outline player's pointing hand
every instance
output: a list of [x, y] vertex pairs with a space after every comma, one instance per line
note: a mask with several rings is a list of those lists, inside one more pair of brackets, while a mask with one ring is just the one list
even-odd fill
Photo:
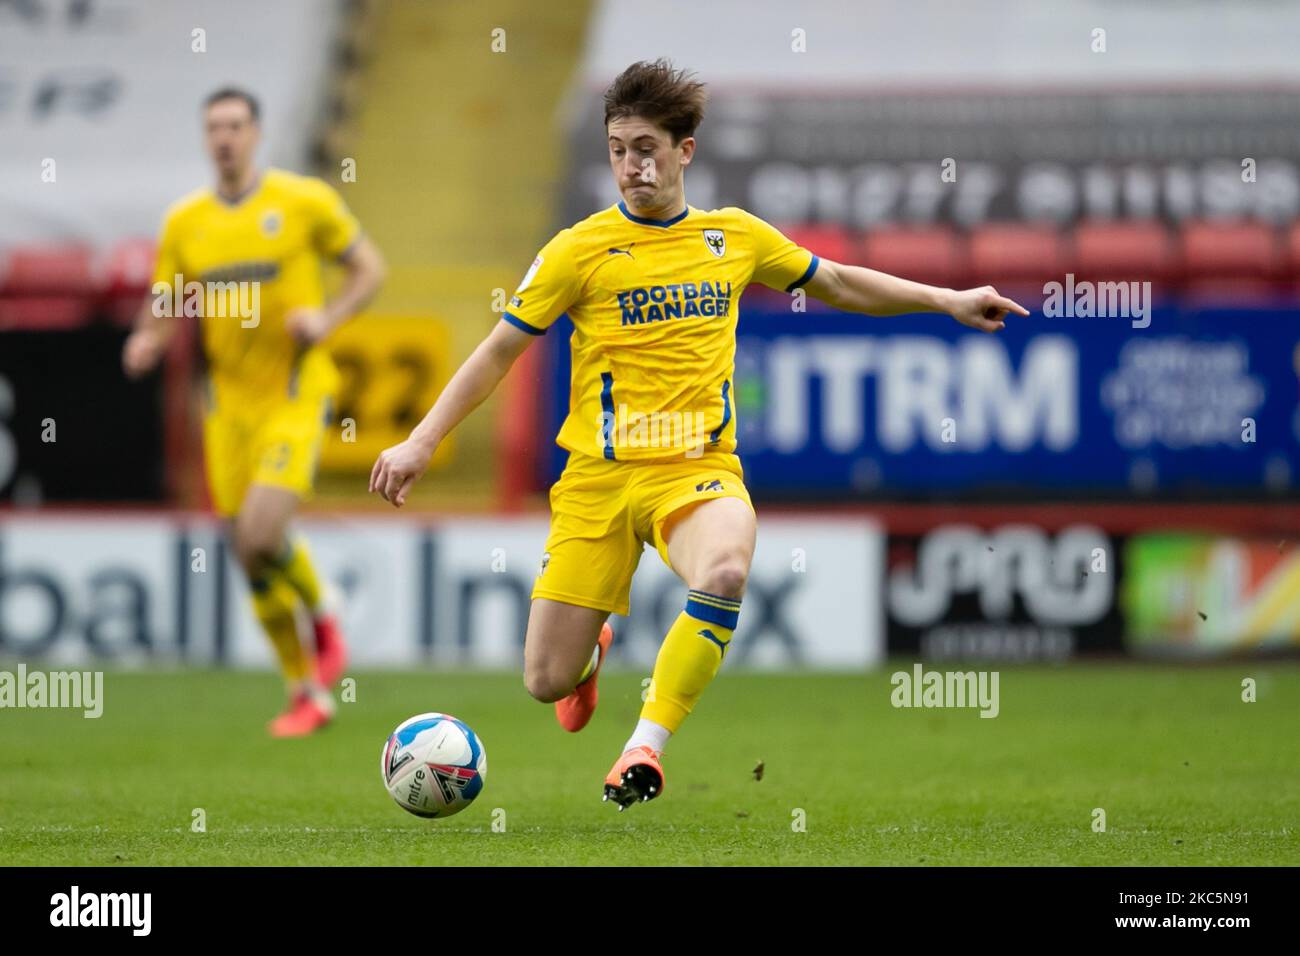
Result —
[[990, 285], [956, 292], [949, 310], [952, 316], [963, 325], [985, 332], [996, 332], [1004, 329], [1006, 316], [1012, 312], [1024, 317], [1030, 314], [1025, 308], [1012, 300], [1001, 295]]
[[408, 439], [381, 452], [372, 469], [369, 486], [369, 492], [376, 492], [396, 507], [404, 506], [408, 491], [425, 471], [433, 451], [420, 443]]

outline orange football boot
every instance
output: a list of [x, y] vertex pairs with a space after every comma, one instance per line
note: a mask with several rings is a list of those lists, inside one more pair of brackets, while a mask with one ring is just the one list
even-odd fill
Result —
[[599, 651], [595, 670], [566, 697], [556, 702], [555, 707], [557, 720], [566, 731], [578, 732], [586, 726], [594, 713], [598, 700], [597, 678], [601, 667], [611, 645], [613, 636], [611, 626], [606, 622], [602, 627], [598, 640]]
[[319, 694], [315, 695], [306, 690], [302, 690], [294, 695], [287, 709], [268, 724], [268, 731], [272, 737], [283, 738], [306, 736], [326, 726], [333, 717], [333, 700], [326, 695]]
[[603, 800], [608, 801], [612, 800], [619, 805], [620, 812], [635, 803], [648, 801], [660, 795], [664, 789], [665, 779], [660, 760], [662, 754], [653, 750], [648, 746], [643, 745], [623, 752], [605, 779]]
[[313, 616], [312, 620], [315, 642], [317, 679], [326, 689], [335, 686], [342, 677], [348, 662], [347, 648], [337, 614], [330, 610]]

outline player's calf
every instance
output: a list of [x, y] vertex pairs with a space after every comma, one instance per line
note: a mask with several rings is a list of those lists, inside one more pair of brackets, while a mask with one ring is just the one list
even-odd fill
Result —
[[531, 605], [525, 641], [524, 684], [531, 696], [544, 703], [559, 701], [575, 690], [592, 658], [608, 612], [538, 597]]
[[237, 523], [232, 536], [231, 543], [235, 558], [243, 569], [249, 580], [256, 580], [264, 577], [276, 569], [276, 561], [283, 547], [283, 539], [274, 539], [264, 531]]
[[289, 527], [298, 504], [298, 496], [288, 489], [255, 483], [247, 490], [239, 512], [232, 522], [232, 546], [237, 558], [251, 579], [275, 570], [282, 561], [289, 538]]
[[559, 662], [550, 661], [538, 664], [531, 668], [525, 668], [524, 683], [529, 694], [536, 700], [543, 703], [552, 703], [563, 699], [573, 691], [576, 685], [576, 676], [569, 668], [557, 666]]
[[613, 640], [613, 632], [607, 621], [603, 626], [592, 658], [580, 676], [577, 685], [572, 692], [556, 703], [556, 719], [566, 731], [575, 732], [582, 730], [591, 719], [599, 700], [598, 687], [599, 672]]

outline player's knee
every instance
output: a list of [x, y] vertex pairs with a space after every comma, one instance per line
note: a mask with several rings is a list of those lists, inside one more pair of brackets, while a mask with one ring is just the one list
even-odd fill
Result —
[[709, 564], [702, 573], [698, 582], [692, 586], [708, 593], [731, 598], [739, 598], [743, 595], [747, 581], [749, 569], [747, 561], [738, 556], [722, 556]]
[[524, 682], [528, 693], [539, 702], [549, 703], [564, 699], [573, 689], [573, 681], [571, 675], [563, 675], [550, 668], [539, 666], [525, 669]]
[[282, 546], [282, 542], [273, 540], [271, 536], [255, 528], [241, 527], [236, 529], [233, 546], [237, 560], [250, 577], [260, 576], [274, 562]]

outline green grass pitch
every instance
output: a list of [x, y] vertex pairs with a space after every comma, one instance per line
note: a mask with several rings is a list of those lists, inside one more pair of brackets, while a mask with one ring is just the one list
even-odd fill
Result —
[[[103, 717], [94, 721], [71, 711], [0, 710], [0, 865], [544, 864], [1129, 865], [1274, 865], [1300, 862], [1300, 669], [1286, 663], [1182, 668], [1120, 664], [1001, 669], [1001, 713], [982, 720], [975, 710], [895, 709], [890, 705], [890, 667], [861, 676], [721, 674], [667, 752], [665, 796], [621, 813], [601, 800], [602, 780], [636, 719], [640, 701], [639, 674], [603, 674], [601, 707], [584, 733], [567, 735], [555, 723], [552, 709], [529, 699], [517, 674], [358, 673], [356, 702], [341, 704], [337, 723], [313, 739], [268, 740], [263, 725], [281, 703], [278, 679], [268, 674], [186, 671], [105, 675]], [[382, 742], [401, 719], [429, 709], [453, 713], [478, 730], [490, 758], [485, 790], [470, 809], [448, 820], [422, 821], [396, 808], [381, 786], [378, 767]], [[1243, 703], [1240, 684], [1247, 675], [1258, 682], [1258, 702]], [[206, 813], [206, 833], [191, 832], [194, 808]], [[1106, 832], [1093, 830], [1094, 807], [1106, 811]]]

